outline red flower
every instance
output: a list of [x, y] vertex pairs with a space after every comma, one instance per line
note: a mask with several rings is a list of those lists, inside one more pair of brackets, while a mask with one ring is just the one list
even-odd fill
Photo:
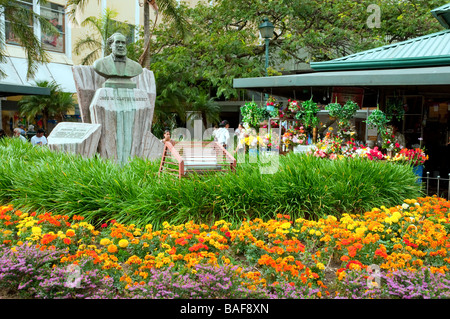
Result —
[[104, 222], [102, 225], [101, 223], [101, 228], [106, 228], [107, 226], [106, 222], [105, 224]]
[[225, 233], [225, 236], [229, 238], [231, 237], [231, 235], [229, 231]]

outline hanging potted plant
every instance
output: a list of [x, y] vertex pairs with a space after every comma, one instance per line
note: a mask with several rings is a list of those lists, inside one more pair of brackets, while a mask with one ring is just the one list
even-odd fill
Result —
[[242, 117], [242, 122], [247, 123], [249, 127], [255, 128], [258, 132], [259, 131], [260, 123], [265, 120], [268, 116], [268, 111], [264, 108], [261, 107], [253, 101], [252, 102], [248, 102], [243, 105], [240, 109]]
[[337, 134], [345, 141], [350, 140], [356, 133], [352, 127], [351, 120], [354, 115], [359, 108], [359, 106], [355, 101], [349, 100], [343, 105], [342, 105], [336, 101], [335, 103], [331, 103], [326, 106], [326, 108], [329, 112], [329, 116], [336, 119], [338, 124], [338, 130]]
[[[388, 139], [392, 138], [390, 133], [389, 135], [387, 123], [389, 122], [389, 119], [384, 112], [379, 109], [379, 106], [377, 106], [377, 109], [372, 112], [368, 117], [366, 121], [365, 121], [369, 128], [376, 128], [379, 135], [380, 135], [383, 140], [383, 145], [386, 146], [386, 145], [390, 144]], [[391, 158], [393, 154], [393, 150], [387, 149], [388, 153], [388, 154]]]
[[319, 109], [316, 103], [312, 99], [305, 101], [301, 103], [301, 109], [296, 113], [295, 118], [300, 120], [303, 124], [305, 128], [309, 128], [310, 131], [312, 131], [313, 137], [313, 142], [317, 141], [316, 140], [317, 134], [317, 126], [319, 122], [319, 118], [317, 116]]

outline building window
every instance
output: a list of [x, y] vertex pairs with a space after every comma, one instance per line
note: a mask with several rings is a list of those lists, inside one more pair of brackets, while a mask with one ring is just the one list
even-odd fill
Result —
[[[5, 20], [5, 42], [8, 44], [21, 45], [18, 38], [16, 36], [13, 31], [13, 29], [10, 21], [6, 19]], [[17, 3], [21, 6], [31, 11], [33, 10], [33, 7], [32, 0], [17, 0]], [[29, 20], [28, 24], [31, 29], [33, 26], [33, 22], [31, 18], [30, 17], [30, 22]], [[5, 15], [6, 17], [10, 16], [14, 14], [14, 12], [10, 12]]]
[[41, 32], [41, 39], [42, 45], [44, 49], [49, 51], [64, 52], [65, 50], [65, 20], [64, 7], [53, 3], [48, 3], [44, 4], [41, 4], [40, 11], [40, 15], [46, 19], [54, 25], [60, 33], [56, 35], [48, 34]]

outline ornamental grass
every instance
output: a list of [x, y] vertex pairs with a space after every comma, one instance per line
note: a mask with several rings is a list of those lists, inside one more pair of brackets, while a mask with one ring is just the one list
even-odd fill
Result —
[[[245, 216], [248, 220], [258, 218], [265, 221], [275, 218], [277, 214], [288, 214], [293, 219], [300, 218], [316, 219], [331, 215], [339, 217], [344, 213], [360, 213], [381, 205], [392, 206], [402, 202], [403, 198], [415, 198], [421, 195], [421, 187], [410, 166], [370, 160], [366, 158], [329, 160], [303, 154], [291, 154], [272, 158], [270, 162], [254, 161], [247, 157], [244, 162], [238, 163], [236, 173], [225, 174], [213, 173], [202, 175], [193, 174], [180, 180], [166, 174], [158, 177], [159, 161], [151, 161], [135, 158], [122, 167], [100, 157], [84, 158], [76, 155], [50, 151], [44, 147], [36, 147], [15, 139], [2, 139], [0, 143], [0, 203], [13, 204], [15, 208], [39, 212], [54, 211], [70, 216], [83, 215], [86, 221], [96, 226], [110, 219], [126, 224], [135, 224], [140, 227], [150, 224], [160, 228], [165, 221], [175, 224], [185, 223], [192, 220], [198, 223], [205, 223], [211, 226], [217, 220], [225, 220], [238, 225]], [[270, 166], [275, 170], [270, 174], [262, 174], [261, 170]]]
[[[159, 229], [150, 224], [140, 227], [111, 220], [97, 226], [90, 224], [80, 215], [69, 216], [52, 212], [40, 212], [19, 210], [10, 205], [0, 207], [0, 286], [25, 297], [44, 298], [435, 298], [448, 297], [449, 271], [449, 259], [450, 202], [438, 197], [419, 197], [415, 199], [405, 199], [402, 204], [390, 207], [380, 206], [358, 214], [344, 214], [339, 218], [331, 215], [315, 220], [300, 218], [293, 219], [289, 214], [278, 214], [276, 218], [265, 220], [258, 218], [242, 221], [238, 226], [222, 219], [210, 224], [190, 222], [173, 224], [165, 221]], [[367, 280], [374, 268], [379, 270], [379, 286]]]

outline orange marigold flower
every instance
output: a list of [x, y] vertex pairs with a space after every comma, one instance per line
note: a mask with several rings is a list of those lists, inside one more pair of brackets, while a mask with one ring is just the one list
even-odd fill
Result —
[[114, 253], [118, 251], [118, 250], [117, 246], [113, 244], [110, 244], [107, 249], [109, 251], [107, 252]]
[[71, 237], [75, 236], [75, 231], [71, 229], [70, 229], [66, 231], [66, 236]]

